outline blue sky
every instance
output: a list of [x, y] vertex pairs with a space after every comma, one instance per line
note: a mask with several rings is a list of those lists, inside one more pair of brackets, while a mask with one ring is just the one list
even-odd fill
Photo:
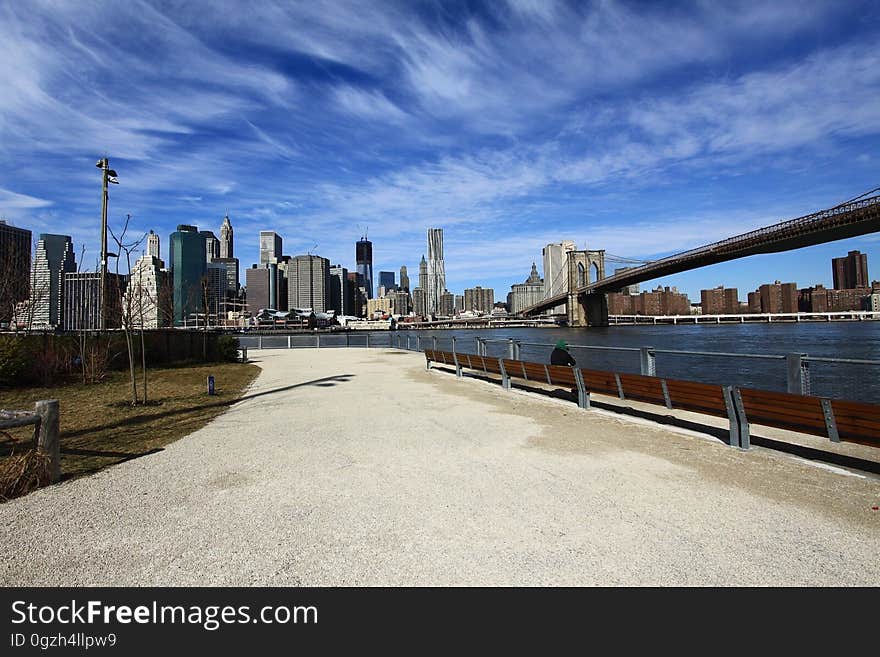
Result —
[[[448, 288], [456, 293], [475, 284], [495, 287], [497, 299], [526, 278], [544, 243], [567, 240], [629, 258], [651, 259], [836, 204], [880, 185], [880, 4], [873, 2], [604, 2], [558, 3], [542, 0], [474, 2], [55, 2], [0, 2], [0, 217], [35, 232], [69, 233], [94, 268], [100, 227], [100, 174], [93, 163], [106, 154], [122, 183], [111, 188], [110, 220], [117, 227], [129, 212], [135, 232], [152, 229], [161, 235], [163, 256], [175, 225], [186, 222], [217, 232], [227, 210], [236, 230], [236, 253], [245, 268], [258, 260], [258, 231], [266, 229], [281, 233], [287, 255], [314, 252], [354, 268], [354, 243], [366, 226], [374, 246], [374, 272], [406, 266], [415, 277], [429, 227], [444, 227]], [[700, 288], [724, 283], [745, 292], [773, 279], [831, 285], [830, 259], [855, 248], [868, 253], [872, 276], [880, 279], [880, 237], [876, 234], [773, 256], [760, 256], [664, 278], [651, 284], [677, 285], [698, 301]]]

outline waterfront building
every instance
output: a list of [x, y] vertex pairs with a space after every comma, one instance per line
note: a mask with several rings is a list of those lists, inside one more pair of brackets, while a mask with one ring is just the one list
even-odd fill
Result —
[[0, 324], [12, 321], [15, 305], [25, 302], [29, 296], [31, 273], [31, 246], [32, 234], [30, 230], [20, 228], [7, 224], [5, 220], [0, 219]]
[[706, 315], [729, 314], [738, 314], [740, 311], [740, 306], [737, 288], [725, 288], [720, 284], [717, 288], [701, 290], [701, 314]]
[[446, 288], [444, 252], [443, 247], [443, 228], [429, 228], [427, 232], [428, 251], [427, 268], [427, 286], [425, 290], [427, 297], [428, 312], [435, 313], [439, 312], [440, 296]]
[[391, 292], [396, 288], [395, 277], [395, 272], [381, 271], [379, 273], [379, 285], [384, 288], [386, 294]]
[[367, 300], [367, 319], [373, 319], [393, 314], [393, 300], [389, 297], [381, 297], [379, 298], [372, 298]]
[[160, 259], [161, 259], [160, 250], [160, 240], [159, 235], [150, 230], [147, 239], [147, 246], [146, 255]]
[[455, 302], [454, 311], [456, 315], [464, 311], [464, 295], [455, 295]]
[[356, 262], [357, 272], [361, 278], [360, 284], [363, 288], [366, 299], [373, 298], [373, 267], [372, 243], [364, 235], [356, 244]]
[[166, 326], [170, 317], [168, 310], [170, 303], [163, 262], [157, 257], [147, 254], [137, 260], [132, 268], [122, 301], [123, 316], [122, 321], [132, 327], [157, 328]]
[[[72, 272], [63, 272], [61, 298], [63, 305], [61, 326], [65, 331], [88, 330], [97, 330], [101, 328], [101, 305], [100, 301], [101, 287], [100, 283], [101, 277], [100, 272]], [[121, 328], [126, 309], [121, 303], [126, 290], [127, 276], [108, 273], [106, 285], [106, 328]]]
[[440, 296], [438, 314], [442, 316], [449, 317], [453, 316], [455, 313], [455, 295], [444, 289], [443, 293]]
[[[760, 309], [756, 312], [767, 313], [794, 313], [798, 311], [798, 290], [795, 283], [782, 283], [778, 280], [771, 284], [767, 284], [761, 285], [757, 291], [760, 305]], [[754, 307], [750, 296], [749, 301], [750, 310]]]
[[848, 252], [848, 256], [832, 259], [833, 285], [835, 289], [839, 290], [861, 288], [869, 287], [869, 281], [867, 255], [857, 250]]
[[880, 312], [880, 293], [872, 293], [869, 298], [869, 309], [873, 312]]
[[280, 259], [282, 255], [282, 237], [273, 231], [260, 231], [259, 237], [260, 239], [260, 265], [266, 265], [272, 263], [277, 263]]
[[194, 225], [179, 225], [176, 232], [172, 233], [169, 240], [169, 251], [171, 255], [171, 266], [173, 281], [173, 317], [174, 325], [181, 325], [194, 313], [203, 312], [203, 294], [202, 283], [207, 271], [205, 238]]
[[424, 290], [420, 287], [415, 287], [412, 292], [412, 301], [414, 314], [418, 316], [429, 318], [432, 317], [428, 310], [427, 303], [427, 296]]
[[676, 287], [666, 287], [658, 286], [655, 290], [642, 292], [638, 295], [630, 295], [618, 293], [607, 293], [608, 309], [609, 315], [635, 315], [652, 316], [675, 315], [691, 315], [691, 304], [686, 294], [679, 292]]
[[299, 255], [290, 259], [287, 268], [287, 282], [288, 288], [287, 307], [291, 309], [310, 308], [316, 313], [325, 313], [330, 307], [330, 263], [328, 259], [315, 255]]
[[511, 291], [508, 295], [508, 311], [512, 314], [517, 314], [526, 308], [540, 303], [544, 297], [544, 281], [539, 275], [534, 261], [528, 278], [522, 283], [511, 285]]
[[406, 266], [401, 266], [400, 271], [400, 289], [407, 292], [410, 292], [410, 284]]
[[70, 235], [40, 234], [35, 253], [31, 284], [31, 328], [52, 329], [62, 326], [63, 314], [63, 274], [76, 272], [75, 256]]
[[[219, 258], [226, 259], [234, 258], [234, 231], [227, 213], [224, 217], [220, 230], [219, 249]], [[280, 244], [279, 251], [280, 253]]]
[[352, 315], [362, 318], [366, 316], [366, 292], [363, 283], [363, 276], [357, 272], [348, 272], [348, 278], [350, 287], [352, 294]]
[[219, 257], [212, 260], [209, 264], [224, 267], [226, 279], [225, 287], [227, 300], [232, 301], [238, 298], [239, 284], [239, 259], [232, 257]]
[[[568, 288], [567, 268], [568, 264], [568, 253], [576, 250], [575, 242], [567, 239], [558, 243], [547, 244], [542, 251], [543, 261], [543, 270], [544, 292], [545, 298], [567, 292]], [[548, 312], [552, 314], [566, 314], [566, 305], [560, 305]]]
[[473, 288], [464, 289], [464, 303], [465, 311], [472, 311], [490, 314], [494, 306], [494, 288], [484, 288], [477, 286]]
[[278, 310], [277, 287], [277, 279], [278, 275], [277, 264], [270, 263], [261, 267], [255, 264], [251, 268], [246, 270], [247, 304], [247, 308], [254, 316], [262, 309], [269, 309]]
[[220, 245], [219, 241], [213, 232], [209, 230], [203, 230], [199, 233], [205, 238], [205, 244], [206, 250], [205, 255], [206, 263], [210, 263], [215, 258], [220, 258]]

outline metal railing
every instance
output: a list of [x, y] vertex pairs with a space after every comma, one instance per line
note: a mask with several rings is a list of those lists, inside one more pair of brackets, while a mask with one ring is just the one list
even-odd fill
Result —
[[[866, 380], [880, 382], [880, 360], [811, 356], [805, 353], [768, 354], [659, 349], [650, 346], [632, 347], [569, 344], [569, 349], [580, 367], [654, 376], [704, 382], [870, 402], [876, 402], [877, 392], [865, 384]], [[393, 332], [379, 332], [275, 336], [239, 336], [239, 344], [250, 349], [295, 348], [395, 348], [420, 352], [430, 349], [546, 363], [554, 344], [507, 339], [473, 337], [413, 335], [411, 331]]]

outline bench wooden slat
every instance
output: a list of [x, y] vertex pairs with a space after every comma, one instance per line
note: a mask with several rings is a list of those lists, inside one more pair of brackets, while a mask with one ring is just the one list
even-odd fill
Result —
[[550, 380], [553, 385], [557, 385], [573, 387], [576, 385], [575, 373], [571, 367], [559, 365], [548, 365], [548, 371], [550, 375]]

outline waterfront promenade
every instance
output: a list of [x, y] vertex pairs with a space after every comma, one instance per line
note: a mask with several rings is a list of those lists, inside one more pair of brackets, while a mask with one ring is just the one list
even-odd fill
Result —
[[880, 478], [818, 466], [766, 448], [743, 453], [706, 436], [596, 410], [585, 412], [570, 403], [523, 392], [504, 392], [497, 385], [426, 369], [423, 354], [393, 350], [302, 349], [249, 351], [264, 370], [244, 400], [209, 425], [160, 452], [0, 505], [0, 533], [4, 550], [0, 585], [880, 585], [880, 542]]

